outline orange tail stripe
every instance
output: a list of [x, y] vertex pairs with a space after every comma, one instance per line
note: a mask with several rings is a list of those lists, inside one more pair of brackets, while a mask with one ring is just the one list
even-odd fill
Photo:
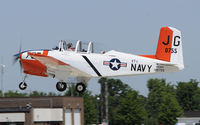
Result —
[[158, 44], [156, 53], [156, 57], [157, 59], [166, 61], [170, 62], [171, 57], [171, 53], [167, 53], [166, 50], [167, 49], [171, 48], [172, 46], [172, 42], [173, 32], [170, 28], [166, 27], [162, 27], [164, 28], [161, 28], [160, 33]]

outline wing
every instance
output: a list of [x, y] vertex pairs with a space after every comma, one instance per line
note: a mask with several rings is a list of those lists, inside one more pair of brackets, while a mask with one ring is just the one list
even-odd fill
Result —
[[[37, 60], [41, 63], [47, 67], [47, 69], [48, 73], [56, 75], [55, 74], [59, 72], [61, 72], [58, 74], [62, 74], [64, 72], [70, 75], [71, 76], [77, 76], [75, 77], [86, 79], [83, 81], [87, 82], [90, 78], [91, 77], [90, 75], [75, 68], [70, 65], [63, 62], [55, 58], [48, 56], [35, 53], [28, 53], [31, 57]], [[67, 77], [66, 75], [65, 77]]]

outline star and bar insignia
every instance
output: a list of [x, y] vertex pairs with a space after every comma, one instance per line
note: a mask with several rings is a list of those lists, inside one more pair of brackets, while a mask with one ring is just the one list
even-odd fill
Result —
[[109, 61], [105, 61], [104, 60], [103, 65], [109, 66], [111, 70], [112, 69], [114, 71], [116, 71], [120, 69], [122, 67], [127, 67], [127, 63], [122, 62], [118, 59], [116, 58], [114, 58]]

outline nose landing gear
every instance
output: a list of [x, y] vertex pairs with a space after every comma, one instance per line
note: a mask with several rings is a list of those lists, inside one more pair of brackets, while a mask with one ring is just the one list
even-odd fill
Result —
[[19, 87], [21, 90], [25, 90], [27, 88], [27, 84], [25, 82], [21, 82], [19, 85]]
[[27, 87], [27, 83], [26, 85], [25, 80], [27, 76], [28, 75], [25, 75], [23, 80], [19, 85], [19, 87], [21, 90], [25, 90]]

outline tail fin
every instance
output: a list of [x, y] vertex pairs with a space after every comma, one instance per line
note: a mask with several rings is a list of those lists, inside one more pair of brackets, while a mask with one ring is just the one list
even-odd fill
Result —
[[177, 64], [183, 66], [183, 59], [182, 46], [181, 33], [180, 31], [174, 28], [170, 27], [162, 27], [160, 31], [160, 34], [158, 42], [157, 49], [156, 53], [155, 58], [160, 60], [167, 61], [173, 64]]
[[162, 27], [160, 30], [160, 34], [157, 47], [156, 54], [154, 55], [139, 55], [144, 57], [156, 59], [169, 62], [173, 65], [179, 68], [179, 70], [185, 69], [184, 68], [183, 56], [182, 47], [181, 32], [178, 30], [172, 27]]

